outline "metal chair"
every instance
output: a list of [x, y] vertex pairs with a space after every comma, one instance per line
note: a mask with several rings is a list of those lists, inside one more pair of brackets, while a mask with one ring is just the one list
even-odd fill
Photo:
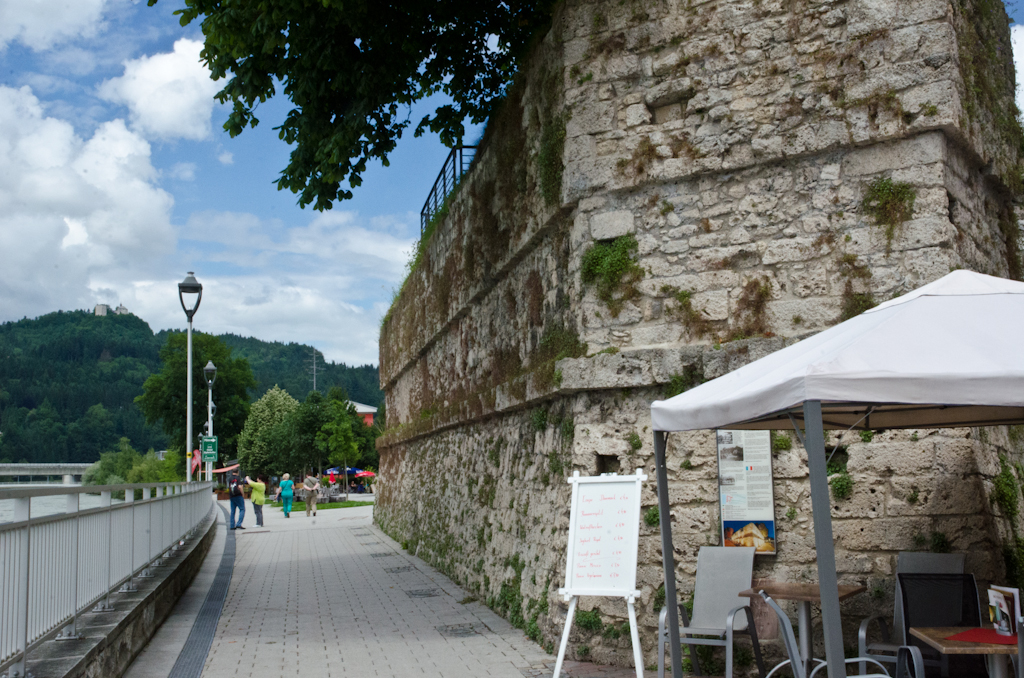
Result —
[[[900, 646], [907, 645], [903, 621], [903, 604], [898, 575], [916, 573], [963, 574], [965, 554], [942, 554], [919, 552], [899, 552], [897, 559], [897, 577], [891, 634], [884, 615], [874, 615], [863, 620], [860, 625], [858, 636], [858, 652], [860, 656], [889, 664], [895, 663], [897, 650]], [[876, 623], [879, 627], [880, 642], [869, 643], [867, 638], [871, 623]]]
[[[683, 624], [680, 630], [680, 643], [689, 645], [695, 675], [703, 675], [694, 650], [695, 645], [725, 646], [726, 656], [725, 676], [733, 676], [733, 640], [736, 633], [750, 635], [759, 676], [765, 678], [765, 670], [749, 601], [739, 596], [740, 592], [751, 588], [755, 548], [739, 547], [705, 547], [699, 549], [694, 593], [693, 620], [689, 619], [684, 606], [678, 605]], [[658, 648], [659, 678], [663, 678], [665, 671], [665, 649], [668, 644], [667, 608], [663, 608], [659, 617]]]
[[937, 574], [913, 573], [897, 575], [900, 587], [903, 606], [903, 631], [909, 645], [919, 647], [924, 658], [925, 674], [917, 674], [917, 678], [940, 675], [961, 678], [984, 678], [988, 675], [984, 660], [979, 655], [942, 655], [922, 641], [912, 637], [909, 632], [910, 627], [981, 627], [981, 614], [977, 586], [973, 574]]
[[[827, 664], [823, 659], [811, 658], [816, 665], [808, 676], [800, 654], [799, 648], [790, 619], [776, 602], [762, 590], [758, 593], [779, 618], [781, 632], [789, 658], [776, 666], [769, 672], [766, 678], [769, 678], [781, 669], [788, 666], [793, 674], [794, 678], [813, 678], [821, 671], [827, 668]], [[920, 651], [915, 647], [897, 647], [895, 662], [897, 667], [896, 678], [910, 678], [906, 668], [911, 661], [915, 665], [916, 676], [923, 676], [924, 669]], [[881, 673], [864, 674], [862, 669], [861, 675], [870, 678], [890, 678], [890, 674], [880, 662], [866, 657], [855, 657], [843, 660], [845, 664], [861, 664], [862, 667], [869, 663], [878, 667]]]

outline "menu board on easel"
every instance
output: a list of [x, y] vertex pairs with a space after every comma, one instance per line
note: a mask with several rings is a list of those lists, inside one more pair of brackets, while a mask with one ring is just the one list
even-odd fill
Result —
[[581, 477], [578, 470], [567, 480], [572, 486], [565, 583], [558, 591], [569, 603], [553, 676], [559, 678], [579, 596], [623, 597], [626, 603], [637, 678], [643, 678], [643, 661], [634, 604], [642, 592], [635, 589], [642, 484], [648, 477], [638, 468], [635, 475], [606, 474], [594, 477]]
[[776, 539], [770, 431], [718, 430], [716, 434], [718, 455], [721, 533], [723, 546], [755, 547], [757, 554], [772, 555], [776, 554]]
[[626, 596], [635, 591], [638, 542], [641, 480], [636, 476], [570, 477], [573, 488], [570, 519], [565, 590], [573, 595]]

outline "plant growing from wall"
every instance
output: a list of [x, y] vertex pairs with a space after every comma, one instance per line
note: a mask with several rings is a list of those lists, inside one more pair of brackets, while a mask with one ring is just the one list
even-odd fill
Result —
[[604, 625], [603, 624], [599, 611], [595, 610], [588, 611], [576, 610], [574, 623], [580, 629], [596, 633], [601, 631]]
[[692, 339], [701, 339], [712, 334], [712, 322], [693, 307], [692, 296], [691, 292], [679, 289], [665, 284], [661, 289], [661, 293], [668, 296], [676, 301], [676, 305], [673, 311], [682, 321], [686, 328], [688, 337]]
[[848, 472], [844, 470], [835, 475], [828, 481], [831, 488], [833, 497], [838, 500], [848, 499], [852, 495], [853, 483], [852, 478]]
[[916, 195], [915, 187], [905, 182], [894, 182], [889, 177], [878, 177], [866, 187], [861, 206], [864, 213], [874, 218], [876, 224], [883, 227], [886, 240], [886, 253], [891, 252], [892, 242], [899, 228], [912, 217]]
[[542, 130], [538, 160], [541, 195], [548, 206], [557, 205], [560, 197], [562, 177], [564, 171], [563, 156], [566, 131], [567, 114], [562, 114], [554, 117]]
[[738, 340], [758, 336], [773, 336], [767, 316], [767, 305], [771, 298], [772, 291], [770, 281], [766, 278], [755, 278], [748, 281], [744, 286], [736, 302], [736, 312], [734, 318], [734, 329], [727, 341]]
[[581, 267], [581, 278], [584, 285], [594, 285], [598, 297], [608, 308], [613, 317], [617, 317], [626, 302], [639, 297], [638, 283], [644, 276], [644, 271], [637, 263], [638, 242], [631, 233], [619, 237], [610, 242], [598, 242], [591, 246], [584, 254]]
[[641, 449], [643, 444], [642, 440], [637, 432], [633, 430], [627, 437], [627, 441], [632, 451], [635, 452]]
[[870, 291], [862, 292], [855, 292], [854, 282], [859, 281], [864, 284], [872, 278], [872, 273], [866, 265], [859, 263], [858, 256], [853, 254], [842, 254], [837, 261], [839, 274], [846, 279], [842, 300], [842, 304], [839, 321], [844, 321], [854, 317], [875, 306], [877, 302]]
[[699, 368], [695, 365], [687, 365], [682, 374], [672, 374], [665, 386], [664, 393], [665, 397], [669, 398], [684, 392], [694, 387], [703, 383], [703, 375]]
[[780, 433], [775, 431], [771, 431], [771, 448], [773, 453], [777, 453], [781, 451], [787, 451], [792, 449], [792, 438], [787, 434]]
[[660, 522], [660, 514], [658, 506], [653, 506], [644, 513], [644, 522], [647, 526], [652, 527], [658, 526]]

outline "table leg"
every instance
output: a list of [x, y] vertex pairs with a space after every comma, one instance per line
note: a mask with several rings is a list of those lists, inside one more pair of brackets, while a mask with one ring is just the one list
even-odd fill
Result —
[[799, 601], [798, 614], [798, 631], [799, 637], [798, 641], [801, 656], [805, 669], [805, 675], [809, 675], [810, 668], [811, 648], [811, 605], [809, 601]]
[[1007, 655], [987, 655], [986, 659], [988, 663], [989, 673], [990, 678], [1010, 678], [1010, 673], [1007, 668]]

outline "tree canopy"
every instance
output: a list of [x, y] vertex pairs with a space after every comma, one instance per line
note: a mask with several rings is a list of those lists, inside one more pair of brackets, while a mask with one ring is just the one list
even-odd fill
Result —
[[380, 159], [385, 166], [404, 130], [411, 124], [409, 106], [424, 98], [442, 91], [450, 99], [415, 125], [417, 137], [428, 129], [439, 134], [443, 143], [452, 147], [462, 139], [466, 118], [477, 124], [486, 120], [509, 86], [530, 37], [549, 20], [552, 0], [268, 0], [257, 3], [229, 3], [218, 0], [185, 0], [186, 9], [178, 10], [182, 27], [200, 18], [205, 44], [201, 57], [215, 79], [229, 78], [216, 97], [221, 103], [232, 102], [233, 109], [224, 127], [233, 137], [260, 122], [255, 113], [257, 106], [276, 94], [279, 86], [294, 106], [278, 128], [280, 138], [294, 147], [276, 186], [298, 194], [301, 207], [312, 203], [317, 210], [330, 209], [335, 200], [351, 198], [352, 192], [341, 185], [358, 186], [369, 159]]
[[238, 459], [246, 473], [252, 475], [262, 473], [275, 474], [283, 472], [288, 466], [288, 459], [284, 449], [285, 432], [284, 427], [286, 420], [299, 406], [299, 402], [281, 388], [274, 386], [252, 405], [238, 441]]
[[[233, 358], [230, 349], [217, 336], [195, 333], [193, 337], [193, 367], [192, 372], [193, 444], [197, 445], [207, 419], [207, 386], [203, 372], [206, 362], [212, 360], [217, 368], [216, 380], [213, 387], [213, 399], [217, 409], [214, 418], [214, 432], [218, 438], [219, 452], [227, 458], [234, 456], [237, 437], [241, 431], [249, 411], [250, 393], [257, 386], [247, 359]], [[186, 430], [186, 416], [187, 336], [183, 333], [168, 334], [167, 342], [160, 352], [162, 371], [150, 376], [143, 385], [143, 394], [135, 399], [149, 423], [161, 422], [174, 447], [183, 446]]]

